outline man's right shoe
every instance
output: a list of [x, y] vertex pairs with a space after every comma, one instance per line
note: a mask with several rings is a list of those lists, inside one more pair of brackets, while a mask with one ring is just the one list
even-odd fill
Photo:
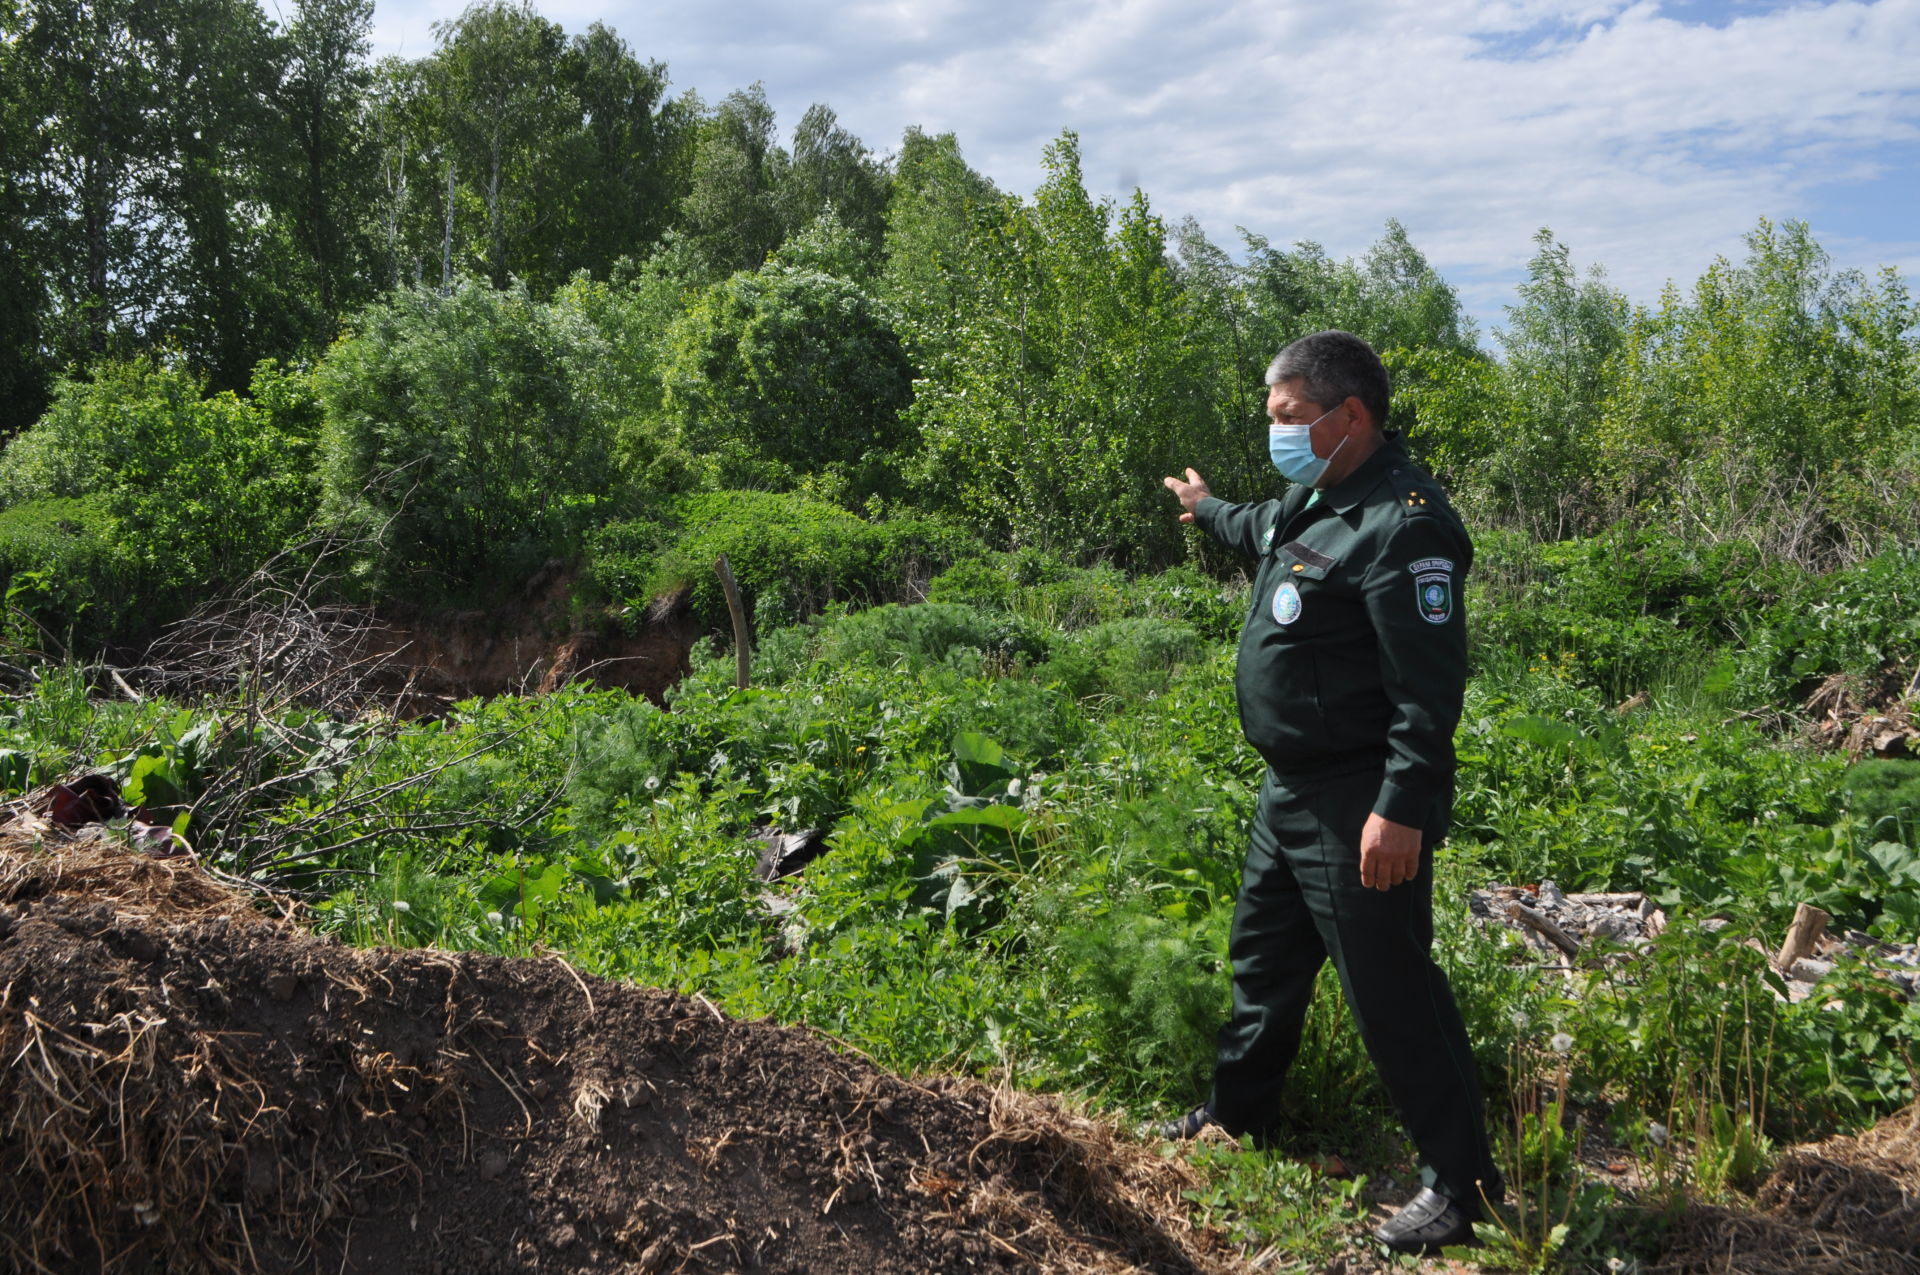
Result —
[[1431, 1255], [1439, 1253], [1443, 1248], [1458, 1245], [1477, 1245], [1472, 1219], [1458, 1203], [1429, 1188], [1423, 1188], [1414, 1198], [1374, 1231], [1376, 1241], [1397, 1252]]
[[1207, 1127], [1217, 1124], [1208, 1106], [1202, 1105], [1180, 1117], [1153, 1126], [1153, 1133], [1161, 1139], [1176, 1141], [1185, 1141], [1198, 1137]]

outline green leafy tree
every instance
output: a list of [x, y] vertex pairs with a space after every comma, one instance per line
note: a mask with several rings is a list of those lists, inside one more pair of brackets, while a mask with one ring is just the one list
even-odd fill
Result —
[[774, 113], [759, 82], [724, 99], [715, 114], [702, 125], [693, 158], [690, 189], [680, 209], [688, 240], [718, 277], [760, 266], [785, 237], [787, 227], [781, 204], [781, 192], [791, 160], [776, 138]]
[[665, 404], [665, 379], [671, 359], [673, 327], [699, 294], [680, 246], [672, 243], [643, 263], [617, 262], [608, 282], [578, 274], [556, 293], [552, 304], [562, 311], [579, 314], [598, 332], [608, 355], [593, 371], [604, 398], [613, 433], [613, 460], [623, 486], [632, 489], [644, 502], [680, 489], [692, 481], [692, 465]]
[[899, 495], [896, 475], [907, 436], [900, 414], [911, 398], [911, 368], [883, 307], [851, 280], [774, 261], [759, 271], [743, 271], [701, 296], [675, 328], [665, 380], [666, 402], [688, 450], [701, 457], [716, 486], [788, 489], [807, 479], [824, 495], [856, 501], [874, 494]]
[[1505, 428], [1486, 432], [1481, 449], [1458, 448], [1453, 457], [1460, 472], [1473, 474], [1490, 511], [1526, 526], [1536, 538], [1559, 539], [1577, 530], [1591, 530], [1604, 522], [1609, 494], [1595, 481], [1601, 444], [1604, 405], [1610, 393], [1629, 318], [1628, 303], [1596, 267], [1582, 280], [1566, 247], [1545, 228], [1537, 233], [1527, 280], [1518, 287], [1521, 303], [1507, 308], [1508, 323], [1498, 334], [1505, 360], [1500, 393], [1482, 403], [1482, 413], [1501, 419]]
[[1841, 525], [1824, 503], [1831, 492], [1901, 455], [1913, 440], [1913, 307], [1898, 282], [1883, 278], [1877, 288], [1856, 272], [1837, 272], [1804, 223], [1761, 224], [1748, 236], [1744, 262], [1715, 261], [1686, 296], [1669, 285], [1656, 309], [1635, 311], [1620, 356], [1620, 370], [1601, 425], [1602, 469], [1626, 506], [1681, 515], [1683, 524], [1715, 536], [1736, 534], [1764, 539], [1786, 555], [1815, 562], [1847, 541], [1877, 542], [1879, 514], [1866, 526]]
[[784, 225], [791, 230], [806, 227], [829, 212], [870, 250], [877, 250], [884, 232], [888, 190], [888, 174], [856, 136], [839, 124], [835, 113], [826, 104], [815, 104], [808, 109], [795, 129], [791, 164], [785, 174], [780, 194]]
[[624, 40], [606, 26], [596, 22], [570, 43], [564, 66], [581, 116], [568, 157], [571, 175], [563, 227], [555, 236], [562, 269], [584, 269], [604, 279], [619, 258], [640, 255], [656, 243], [669, 227], [676, 202], [684, 196], [690, 177], [696, 103], [688, 98], [666, 100], [667, 69], [660, 61], [640, 63]]
[[372, 189], [368, 212], [378, 265], [373, 282], [380, 290], [424, 281], [426, 263], [442, 241], [447, 225], [443, 208], [438, 226], [431, 225], [436, 173], [443, 171], [443, 161], [436, 153], [436, 133], [432, 123], [438, 109], [428, 84], [424, 62], [387, 57], [375, 67], [364, 105]]
[[264, 93], [278, 72], [277, 49], [267, 22], [254, 0], [77, 3], [73, 0], [29, 0], [9, 12], [9, 78], [26, 122], [17, 169], [36, 192], [24, 232], [49, 297], [42, 337], [56, 362], [71, 362], [166, 341], [223, 387], [243, 387], [259, 356], [295, 346], [304, 331], [303, 298], [286, 284], [295, 262], [263, 211], [274, 207], [270, 174], [275, 124]]
[[167, 157], [165, 86], [148, 69], [159, 62], [166, 29], [160, 7], [112, 0], [84, 5], [75, 0], [34, 0], [10, 11], [8, 78], [32, 132], [20, 138], [27, 176], [40, 196], [32, 237], [53, 299], [48, 334], [60, 361], [104, 353], [113, 338], [144, 331], [160, 288], [158, 278], [172, 257], [162, 197]]
[[1011, 208], [1003, 226], [974, 239], [968, 269], [979, 289], [962, 308], [952, 352], [917, 388], [913, 416], [926, 443], [915, 472], [923, 490], [994, 540], [1090, 558], [1110, 557], [1142, 565], [1178, 555], [1180, 541], [1157, 497], [1155, 478], [1177, 465], [1209, 466], [1224, 436], [1188, 335], [1193, 322], [1168, 266], [1164, 227], [1138, 192], [1115, 224], [1112, 209], [1089, 198], [1082, 181], [1077, 140], [1070, 132], [1046, 149], [1047, 177], [1030, 206]]
[[281, 205], [274, 172], [287, 125], [270, 100], [269, 87], [281, 72], [281, 45], [255, 0], [182, 3], [171, 14], [156, 70], [167, 91], [165, 152], [169, 159], [162, 195], [169, 219], [177, 226], [180, 251], [175, 272], [157, 301], [157, 338], [179, 347], [215, 388], [243, 389], [259, 359], [295, 352], [315, 334], [331, 335], [314, 304], [306, 254], [282, 232], [280, 219], [268, 214]]
[[[561, 273], [545, 229], [558, 212], [564, 188], [562, 157], [581, 111], [565, 68], [567, 45], [562, 27], [537, 15], [526, 2], [480, 0], [454, 21], [436, 26], [440, 42], [428, 74], [439, 100], [449, 184], [467, 198], [481, 270], [497, 289], [506, 287], [511, 276], [556, 280]], [[465, 211], [456, 203], [454, 215], [457, 224]]]
[[[15, 530], [41, 522], [36, 509], [61, 513], [81, 501], [100, 548], [99, 567], [127, 585], [107, 614], [91, 618], [96, 636], [130, 639], [147, 633], [240, 580], [297, 534], [315, 514], [318, 490], [312, 476], [319, 413], [307, 377], [266, 361], [255, 370], [246, 399], [227, 391], [208, 396], [199, 377], [141, 359], [102, 362], [90, 380], [62, 380], [47, 413], [0, 454], [0, 502]], [[12, 571], [41, 567], [15, 549], [5, 555]], [[84, 583], [67, 597], [102, 596], [102, 590]]]
[[379, 588], [416, 591], [420, 597], [474, 595], [510, 584], [547, 558], [571, 552], [584, 528], [604, 518], [626, 483], [612, 462], [620, 404], [602, 370], [615, 356], [587, 310], [570, 298], [541, 305], [518, 283], [499, 290], [469, 281], [444, 294], [417, 289], [399, 291], [365, 309], [315, 373], [326, 415], [322, 462], [325, 509], [335, 523], [380, 543], [372, 567]]
[[[1272, 329], [1259, 312], [1247, 286], [1246, 271], [1208, 239], [1197, 221], [1189, 216], [1175, 230], [1175, 278], [1189, 313], [1196, 366], [1221, 436], [1207, 478], [1222, 491], [1253, 492], [1270, 482], [1272, 471], [1266, 447], [1264, 371], [1279, 343]], [[1206, 542], [1196, 539], [1195, 544], [1204, 553]]]
[[44, 196], [35, 179], [37, 121], [26, 89], [32, 77], [21, 63], [22, 51], [14, 36], [12, 6], [0, 11], [0, 437], [11, 435], [35, 420], [48, 401], [51, 384], [50, 361], [46, 343], [46, 317], [50, 298], [45, 273], [38, 259], [35, 225], [42, 220], [40, 209]]
[[287, 137], [277, 195], [290, 237], [300, 250], [317, 321], [327, 339], [341, 314], [367, 300], [376, 283], [374, 222], [364, 211], [375, 204], [378, 168], [367, 108], [376, 75], [368, 59], [373, 0], [296, 0], [292, 19], [281, 34], [283, 70], [271, 96]]
[[974, 240], [1004, 219], [1005, 201], [990, 181], [967, 165], [953, 133], [930, 136], [914, 127], [903, 138], [887, 206], [883, 264], [878, 285], [879, 294], [899, 314], [901, 334], [921, 367], [932, 368], [952, 348], [963, 313], [976, 304], [982, 281], [975, 269]]

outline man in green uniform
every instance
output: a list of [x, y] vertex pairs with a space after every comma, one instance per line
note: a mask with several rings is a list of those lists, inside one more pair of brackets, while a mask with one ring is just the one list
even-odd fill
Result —
[[1438, 486], [1384, 429], [1391, 395], [1387, 373], [1370, 346], [1352, 334], [1329, 331], [1300, 339], [1278, 353], [1267, 374], [1270, 454], [1293, 487], [1281, 499], [1234, 505], [1214, 497], [1196, 471], [1163, 480], [1185, 509], [1180, 518], [1260, 563], [1238, 651], [1236, 689], [1243, 731], [1267, 762], [1231, 932], [1232, 1015], [1221, 1031], [1210, 1103], [1161, 1129], [1166, 1137], [1192, 1137], [1209, 1123], [1262, 1140], [1271, 1133], [1285, 1074], [1297, 1052], [1316, 974], [1329, 957], [1371, 1058], [1424, 1161], [1426, 1188], [1375, 1232], [1384, 1244], [1408, 1252], [1473, 1241], [1471, 1225], [1504, 1190], [1489, 1147], [1480, 1085], [1466, 1032], [1446, 978], [1431, 958], [1432, 853], [1449, 826], [1455, 765], [1452, 737], [1460, 715], [1467, 663], [1462, 584], [1473, 554], [1468, 535]]

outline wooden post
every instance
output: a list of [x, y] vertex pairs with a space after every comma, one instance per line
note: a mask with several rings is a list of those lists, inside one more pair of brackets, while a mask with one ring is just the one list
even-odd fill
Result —
[[736, 647], [736, 684], [738, 689], [745, 689], [749, 686], [750, 652], [747, 627], [740, 593], [726, 557], [723, 553], [717, 559], [715, 565], [729, 608]]
[[1828, 913], [1803, 901], [1798, 906], [1781, 948], [1774, 959], [1775, 967], [1782, 972], [1790, 971], [1798, 960], [1810, 955], [1824, 933], [1831, 918]]

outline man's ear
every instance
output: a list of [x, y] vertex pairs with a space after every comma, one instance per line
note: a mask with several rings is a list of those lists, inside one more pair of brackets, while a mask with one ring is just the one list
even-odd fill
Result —
[[1364, 426], [1368, 426], [1375, 430], [1379, 429], [1380, 423], [1372, 420], [1370, 411], [1362, 401], [1355, 395], [1349, 395], [1341, 405], [1347, 409], [1351, 419], [1361, 422]]

